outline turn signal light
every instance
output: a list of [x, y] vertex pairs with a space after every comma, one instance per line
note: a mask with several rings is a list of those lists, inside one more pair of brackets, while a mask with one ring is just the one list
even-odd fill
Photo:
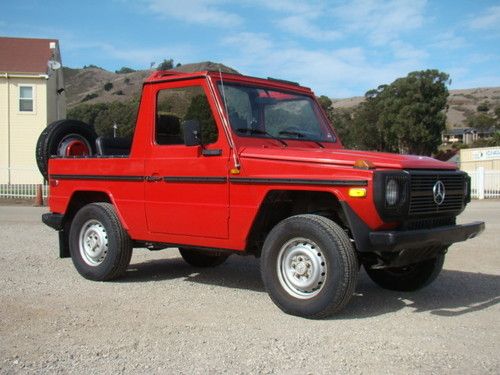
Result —
[[355, 198], [363, 198], [367, 196], [367, 192], [365, 188], [350, 188], [349, 191], [349, 196]]
[[369, 160], [359, 159], [361, 160], [356, 160], [354, 164], [354, 168], [363, 169], [375, 169], [375, 165]]

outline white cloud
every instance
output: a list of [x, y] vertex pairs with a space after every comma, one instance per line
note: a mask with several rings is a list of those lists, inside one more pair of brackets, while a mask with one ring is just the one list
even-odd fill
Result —
[[480, 29], [484, 30], [489, 29], [500, 29], [500, 6], [492, 6], [480, 14], [471, 18], [468, 24], [472, 29]]
[[462, 48], [467, 46], [467, 42], [465, 38], [461, 36], [457, 36], [454, 31], [447, 31], [436, 35], [433, 39], [434, 41], [429, 44], [430, 47], [446, 50], [453, 50]]
[[424, 13], [426, 5], [426, 0], [390, 0], [386, 1], [368, 0], [353, 0], [345, 3], [332, 9], [333, 15], [343, 22], [346, 28], [355, 33], [361, 33], [367, 35], [370, 41], [376, 45], [381, 45], [394, 40], [397, 40], [402, 33], [419, 28], [424, 24]]
[[[283, 46], [270, 40], [269, 36], [262, 34], [243, 33], [245, 34], [237, 34], [225, 39], [225, 45], [230, 47], [234, 54], [224, 59], [224, 63], [235, 67], [243, 73], [260, 76], [264, 71], [266, 75], [297, 81], [304, 85], [309, 86], [319, 95], [324, 94], [337, 97], [347, 97], [355, 95], [363, 95], [365, 91], [384, 83], [389, 83], [400, 76], [404, 76], [410, 71], [421, 68], [418, 61], [408, 58], [400, 59], [390, 63], [377, 63], [371, 60], [363, 49], [359, 48], [325, 49], [315, 50], [304, 47]], [[363, 91], [359, 91], [360, 86]]]
[[242, 17], [237, 14], [220, 9], [226, 4], [230, 2], [226, 0], [184, 0], [180, 3], [176, 1], [164, 0], [146, 0], [149, 10], [154, 13], [163, 17], [173, 17], [189, 23], [200, 24], [217, 27], [234, 27], [240, 25], [243, 21]]
[[289, 33], [303, 37], [315, 40], [322, 41], [329, 41], [338, 39], [342, 36], [341, 32], [330, 30], [326, 30], [322, 29], [314, 24], [314, 19], [309, 19], [303, 15], [292, 15], [277, 21], [277, 25], [283, 30]]
[[322, 14], [323, 8], [323, 2], [310, 0], [311, 1], [295, 0], [248, 0], [246, 4], [253, 5], [257, 5], [276, 12], [291, 14], [301, 15], [310, 17], [314, 15], [318, 16]]
[[189, 60], [192, 55], [192, 51], [188, 47], [170, 46], [168, 48], [162, 47], [153, 47], [149, 48], [129, 46], [122, 47], [104, 42], [95, 42], [91, 41], [85, 42], [73, 41], [71, 42], [68, 41], [66, 50], [71, 51], [76, 51], [81, 52], [86, 50], [93, 51], [88, 55], [99, 55], [105, 57], [109, 57], [121, 61], [120, 64], [128, 63], [138, 68], [149, 68], [151, 62], [160, 63], [165, 58], [169, 56], [175, 56], [177, 60]]
[[421, 62], [429, 56], [428, 52], [424, 51], [425, 50], [418, 49], [407, 43], [402, 42], [398, 40], [397, 41], [389, 42], [393, 52], [393, 56], [398, 60], [408, 60], [417, 62]]

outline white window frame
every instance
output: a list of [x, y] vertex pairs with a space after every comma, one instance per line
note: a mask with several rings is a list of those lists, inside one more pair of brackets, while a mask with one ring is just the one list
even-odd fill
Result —
[[[27, 84], [20, 84], [18, 87], [18, 113], [23, 114], [35, 114], [36, 112], [36, 87], [35, 85]], [[32, 98], [31, 96], [32, 104], [32, 110], [30, 111], [25, 110], [21, 110], [21, 100], [28, 100], [28, 98], [22, 98], [21, 95], [22, 88], [28, 87], [32, 89]]]

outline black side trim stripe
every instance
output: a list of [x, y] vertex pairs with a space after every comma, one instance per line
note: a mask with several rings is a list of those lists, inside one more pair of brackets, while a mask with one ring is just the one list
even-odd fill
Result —
[[224, 177], [204, 177], [182, 176], [176, 177], [178, 176], [166, 176], [168, 177], [163, 177], [164, 182], [176, 182], [197, 183], [226, 183], [228, 178]]
[[369, 181], [363, 180], [325, 180], [303, 179], [293, 179], [271, 178], [239, 178], [234, 177], [230, 178], [230, 183], [241, 184], [268, 184], [291, 185], [312, 185], [335, 186], [367, 186]]
[[[229, 182], [236, 184], [267, 184], [290, 185], [342, 186], [367, 186], [369, 181], [363, 180], [326, 180], [304, 179], [267, 178], [246, 178], [230, 177]], [[88, 175], [58, 174], [56, 175], [50, 175], [50, 179], [71, 180], [87, 180], [110, 181], [143, 182], [147, 177], [142, 176], [103, 175]], [[181, 182], [190, 183], [227, 183], [227, 177], [206, 177], [184, 176], [166, 176], [162, 178], [164, 182], [171, 183]]]
[[144, 176], [134, 176], [112, 175], [73, 175], [60, 174], [56, 175], [50, 175], [50, 179], [69, 180], [89, 180], [112, 181], [116, 181], [137, 182], [141, 182], [144, 180]]

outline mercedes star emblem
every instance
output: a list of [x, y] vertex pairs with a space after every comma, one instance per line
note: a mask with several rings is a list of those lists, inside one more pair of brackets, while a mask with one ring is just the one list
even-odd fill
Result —
[[433, 189], [433, 193], [434, 201], [437, 205], [441, 205], [444, 201], [445, 197], [445, 187], [442, 181], [439, 180], [434, 184]]

